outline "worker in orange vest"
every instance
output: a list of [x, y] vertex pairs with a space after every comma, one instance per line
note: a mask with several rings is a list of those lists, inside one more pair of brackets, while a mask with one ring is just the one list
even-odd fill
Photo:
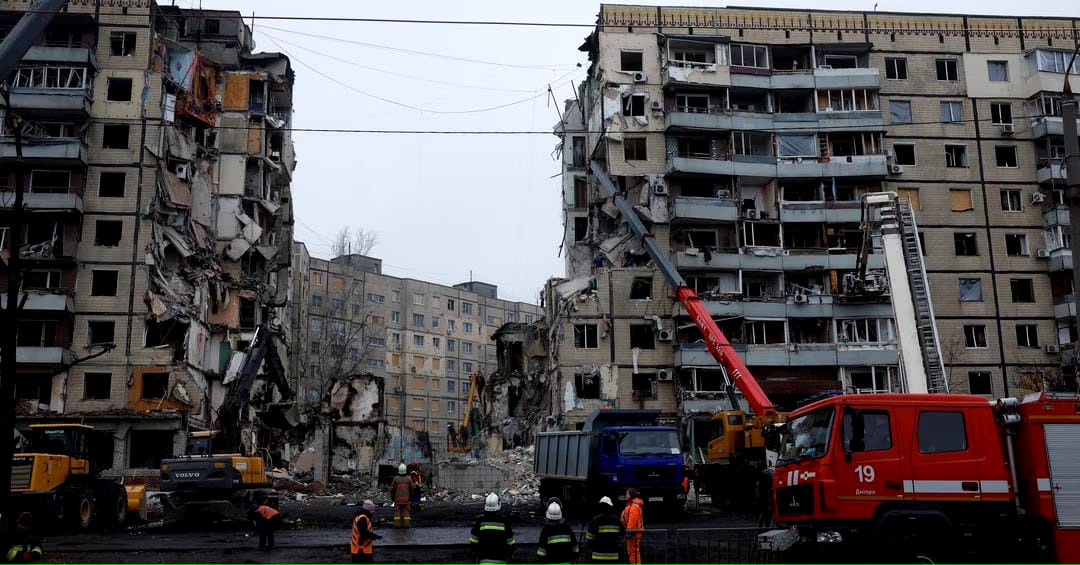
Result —
[[629, 488], [626, 493], [627, 503], [621, 515], [621, 520], [626, 532], [626, 547], [629, 564], [641, 564], [641, 543], [644, 531], [643, 510], [643, 503], [637, 490], [633, 488]]
[[374, 533], [373, 528], [373, 519], [376, 507], [372, 500], [365, 500], [353, 520], [351, 533], [350, 548], [353, 563], [373, 563], [373, 541], [379, 539], [383, 539], [381, 535]]
[[259, 548], [271, 550], [275, 548], [274, 530], [279, 526], [281, 520], [281, 516], [279, 511], [269, 506], [266, 497], [262, 497], [258, 503], [252, 505], [250, 513], [253, 525], [255, 530], [259, 535]]
[[410, 507], [411, 491], [413, 483], [407, 474], [407, 469], [405, 464], [401, 463], [398, 468], [398, 474], [392, 482], [390, 495], [395, 507], [394, 518], [394, 525], [397, 527], [411, 527]]

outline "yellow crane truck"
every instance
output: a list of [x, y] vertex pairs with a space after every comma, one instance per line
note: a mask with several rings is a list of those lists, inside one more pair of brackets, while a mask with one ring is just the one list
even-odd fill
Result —
[[84, 531], [99, 525], [120, 527], [127, 523], [130, 514], [142, 510], [142, 486], [126, 486], [117, 479], [105, 478], [100, 475], [103, 466], [94, 460], [88, 449], [88, 436], [95, 431], [92, 426], [74, 423], [32, 424], [24, 437], [28, 440], [24, 449], [13, 456], [11, 483], [11, 504], [13, 512], [31, 511], [37, 519], [62, 525], [72, 525]]

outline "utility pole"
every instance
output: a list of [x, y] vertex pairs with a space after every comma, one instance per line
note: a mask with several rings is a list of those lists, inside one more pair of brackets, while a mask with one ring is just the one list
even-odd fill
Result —
[[[1080, 49], [1078, 45], [1066, 68], [1061, 103], [1062, 111], [1065, 157], [1064, 164], [1066, 168], [1067, 192], [1070, 214], [1070, 246], [1073, 262], [1074, 306], [1080, 308], [1080, 267], [1077, 262], [1080, 257], [1078, 241], [1080, 237], [1080, 140], [1078, 136], [1077, 118], [1078, 114], [1077, 108], [1078, 102], [1074, 96], [1069, 82], [1070, 72], [1076, 62]], [[1080, 326], [1080, 322], [1075, 316], [1072, 323], [1076, 326]]]

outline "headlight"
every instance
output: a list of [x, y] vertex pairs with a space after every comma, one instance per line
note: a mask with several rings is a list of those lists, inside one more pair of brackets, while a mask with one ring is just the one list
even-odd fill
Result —
[[817, 532], [816, 539], [817, 543], [822, 544], [835, 544], [842, 543], [843, 539], [841, 534], [839, 532], [831, 531], [825, 531], [823, 532]]

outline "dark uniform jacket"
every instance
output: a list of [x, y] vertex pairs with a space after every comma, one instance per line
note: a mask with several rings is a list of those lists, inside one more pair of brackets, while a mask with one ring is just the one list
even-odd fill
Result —
[[537, 556], [541, 563], [562, 564], [574, 563], [578, 553], [578, 547], [576, 537], [572, 528], [565, 523], [545, 525], [541, 531], [538, 543]]
[[619, 516], [612, 512], [603, 512], [594, 517], [589, 524], [586, 535], [589, 550], [587, 557], [592, 561], [602, 561], [617, 562], [619, 559], [625, 533], [625, 529]]
[[506, 563], [512, 553], [513, 548], [516, 542], [511, 526], [507, 520], [498, 512], [485, 512], [475, 519], [469, 540], [480, 563]]

